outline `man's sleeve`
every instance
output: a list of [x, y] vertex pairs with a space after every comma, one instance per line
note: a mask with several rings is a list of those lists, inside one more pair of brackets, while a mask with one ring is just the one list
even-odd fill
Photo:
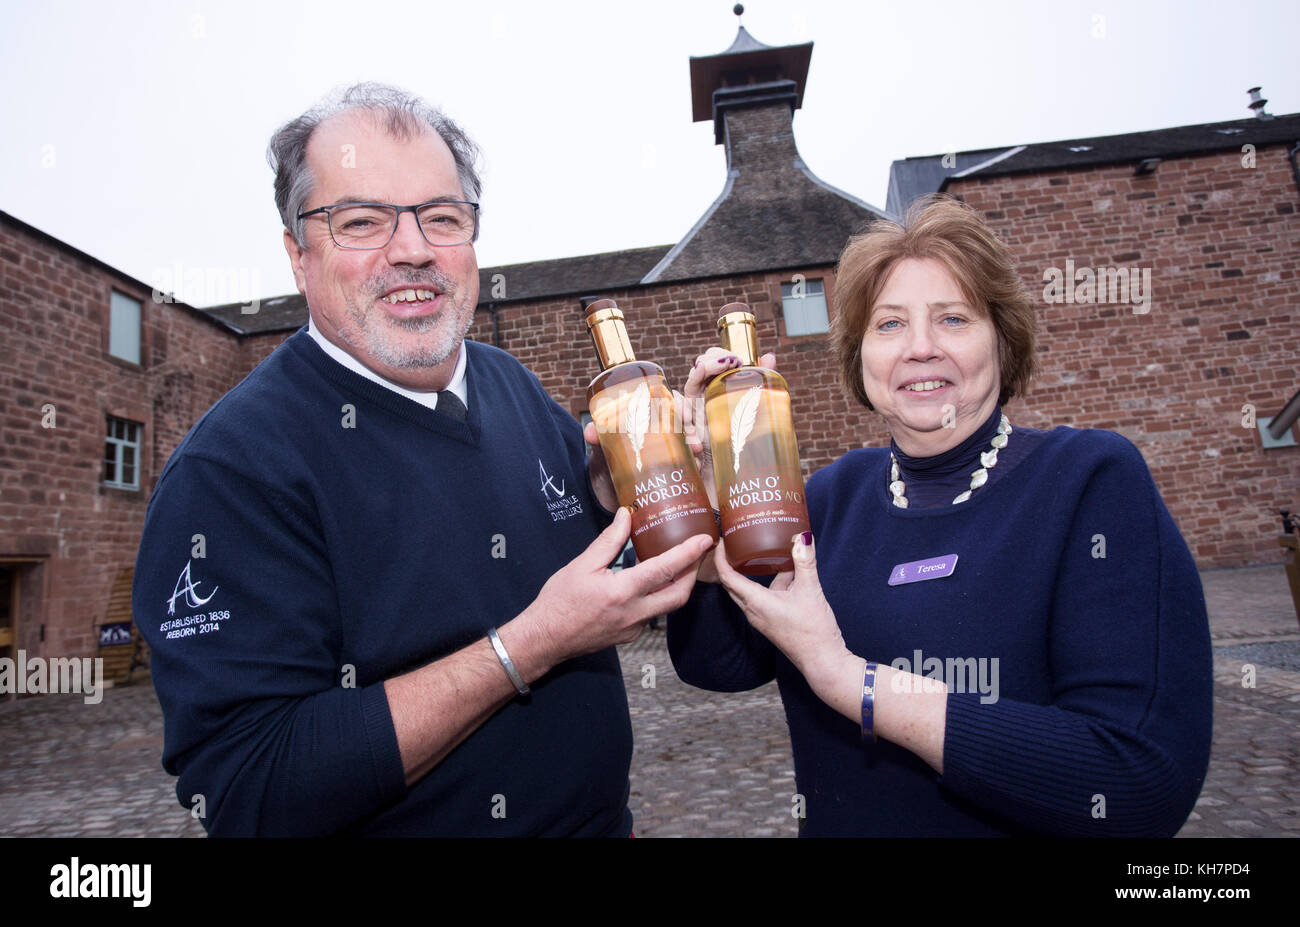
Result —
[[199, 814], [211, 835], [320, 835], [334, 833], [399, 799], [406, 792], [400, 754], [382, 682], [358, 687], [353, 668], [340, 664], [342, 638], [331, 567], [313, 512], [274, 489], [213, 461], [187, 456], [172, 463], [152, 498], [137, 561], [133, 594], [133, 615], [152, 651], [153, 682], [165, 715], [164, 768], [178, 776], [177, 793], [182, 806]]
[[1052, 704], [1040, 705], [1004, 699], [986, 705], [979, 694], [948, 695], [942, 785], [982, 806], [1041, 833], [1066, 836], [1172, 836], [1184, 823], [1196, 800], [1208, 765], [1212, 699], [1211, 657], [1207, 616], [1199, 578], [1188, 549], [1161, 500], [1140, 453], [1127, 440], [1107, 434], [1107, 446], [1076, 507], [1058, 573], [1047, 654], [1053, 679]]

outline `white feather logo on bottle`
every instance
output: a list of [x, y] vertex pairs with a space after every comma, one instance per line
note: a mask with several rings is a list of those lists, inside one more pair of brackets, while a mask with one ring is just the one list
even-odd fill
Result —
[[733, 472], [738, 475], [740, 468], [740, 455], [754, 427], [762, 390], [758, 385], [750, 388], [739, 401], [733, 411], [731, 419], [731, 441], [734, 458]]
[[647, 384], [643, 381], [638, 385], [627, 407], [625, 415], [625, 431], [635, 454], [635, 464], [638, 471], [642, 469], [641, 451], [644, 447], [646, 435], [649, 429], [650, 413], [650, 394]]

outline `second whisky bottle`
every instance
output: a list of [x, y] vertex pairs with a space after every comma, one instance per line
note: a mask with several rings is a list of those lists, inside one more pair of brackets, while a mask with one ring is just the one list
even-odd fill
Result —
[[719, 323], [721, 346], [741, 359], [742, 366], [714, 378], [706, 389], [705, 401], [721, 521], [721, 532], [729, 564], [747, 575], [764, 575], [793, 569], [791, 551], [793, 534], [810, 530], [787, 385], [779, 374], [759, 366], [754, 316], [743, 302], [724, 305]]

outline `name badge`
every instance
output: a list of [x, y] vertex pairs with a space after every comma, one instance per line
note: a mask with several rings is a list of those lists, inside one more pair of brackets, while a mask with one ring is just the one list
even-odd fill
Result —
[[952, 554], [934, 558], [914, 561], [897, 565], [892, 569], [888, 585], [893, 586], [946, 577], [953, 573], [959, 556]]

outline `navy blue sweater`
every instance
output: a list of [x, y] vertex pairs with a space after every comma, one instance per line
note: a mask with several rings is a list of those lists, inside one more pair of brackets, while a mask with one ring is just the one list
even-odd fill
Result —
[[[917, 756], [887, 741], [864, 747], [858, 725], [823, 704], [788, 660], [750, 626], [719, 585], [698, 584], [689, 605], [669, 617], [668, 644], [677, 672], [688, 684], [737, 692], [777, 679], [784, 702], [794, 755], [797, 789], [807, 799], [802, 835], [1173, 835], [1191, 812], [1207, 768], [1211, 738], [1211, 656], [1205, 603], [1195, 565], [1136, 448], [1118, 434], [1061, 428], [1034, 436], [1029, 454], [958, 506], [899, 509], [889, 501], [887, 449], [855, 450], [813, 476], [806, 487], [822, 587], [853, 654], [949, 682], [942, 778]], [[957, 553], [950, 577], [888, 586], [898, 564]]]
[[551, 575], [583, 550], [606, 520], [589, 493], [580, 428], [515, 359], [492, 347], [467, 341], [468, 421], [453, 421], [351, 372], [327, 357], [303, 330], [291, 338], [202, 418], [170, 458], [151, 499], [135, 575], [133, 614], [153, 653], [153, 678], [165, 717], [164, 768], [179, 776], [176, 794], [185, 808], [203, 807], [210, 834], [541, 835], [624, 835], [631, 829], [627, 803], [632, 734], [619, 662], [614, 648], [562, 664], [489, 719], [426, 776], [407, 789], [383, 682], [478, 640], [525, 609]]

